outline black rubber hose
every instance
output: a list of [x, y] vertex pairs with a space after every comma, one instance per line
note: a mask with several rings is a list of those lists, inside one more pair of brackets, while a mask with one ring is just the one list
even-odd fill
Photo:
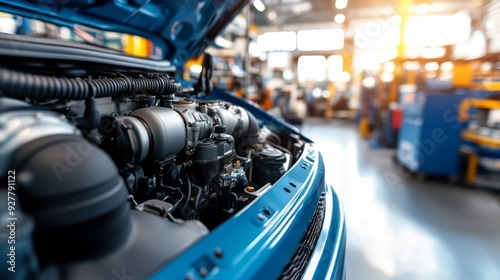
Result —
[[181, 90], [181, 85], [173, 79], [168, 76], [159, 74], [136, 78], [131, 78], [123, 76], [115, 78], [99, 79], [88, 80], [82, 79], [59, 78], [19, 72], [6, 69], [0, 69], [0, 96], [22, 99], [27, 97], [32, 98], [60, 99], [71, 100], [83, 100], [90, 96], [93, 90], [94, 97], [98, 98], [103, 97], [112, 97], [124, 94], [145, 93], [157, 95], [167, 95], [174, 94]]
[[52, 99], [68, 99], [81, 100], [86, 98], [90, 92], [89, 85], [85, 80], [58, 78], [30, 74], [3, 69], [0, 69], [0, 95], [20, 99], [27, 97], [34, 97]]
[[251, 113], [247, 111], [249, 120], [249, 128], [247, 132], [247, 136], [254, 136], [252, 137], [258, 136], [260, 132], [260, 128], [259, 127], [258, 122], [255, 117]]
[[238, 154], [242, 155], [246, 154], [248, 149], [252, 147], [253, 145], [258, 143], [258, 139], [260, 131], [259, 125], [257, 119], [251, 113], [247, 111], [249, 121], [249, 125], [248, 129], [246, 133], [241, 139], [237, 149]]
[[10, 165], [19, 173], [19, 195], [22, 210], [33, 216], [37, 225], [34, 234], [35, 247], [37, 252], [42, 252], [40, 263], [62, 263], [101, 257], [118, 248], [125, 243], [131, 231], [130, 206], [127, 201], [128, 192], [124, 182], [111, 158], [102, 150], [80, 137], [67, 135], [56, 135], [35, 139], [17, 150]]

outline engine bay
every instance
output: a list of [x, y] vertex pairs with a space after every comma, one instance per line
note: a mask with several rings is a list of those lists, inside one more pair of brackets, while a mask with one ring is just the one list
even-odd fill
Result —
[[260, 129], [256, 119], [243, 108], [226, 103], [215, 101], [196, 101], [192, 99], [175, 98], [163, 106], [156, 106], [156, 98], [149, 96], [140, 96], [152, 105], [143, 104], [127, 114], [104, 117], [99, 125], [100, 145], [114, 160], [130, 192], [138, 203], [153, 199], [168, 203], [167, 212], [182, 220], [201, 220], [210, 230], [250, 203], [260, 192], [274, 183], [284, 174], [291, 162], [291, 154], [283, 148], [266, 140], [271, 131]]
[[18, 242], [29, 244], [24, 251], [26, 268], [31, 266], [31, 273], [46, 273], [48, 278], [61, 277], [61, 266], [66, 276], [97, 280], [117, 262], [137, 267], [134, 276], [145, 276], [170, 260], [255, 200], [281, 178], [300, 156], [305, 142], [298, 136], [287, 134], [262, 124], [246, 109], [229, 103], [213, 100], [172, 78], [172, 73], [95, 71], [65, 71], [63, 76], [60, 72], [41, 71], [33, 72], [0, 68], [0, 123], [4, 124], [0, 129], [0, 154], [5, 160], [0, 165], [3, 174], [15, 169], [20, 210], [28, 222], [20, 228]]

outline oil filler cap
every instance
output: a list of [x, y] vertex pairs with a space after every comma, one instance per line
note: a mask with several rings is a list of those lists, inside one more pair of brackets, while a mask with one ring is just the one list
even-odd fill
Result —
[[226, 132], [226, 128], [225, 126], [217, 125], [214, 129], [215, 133], [220, 134], [224, 133]]

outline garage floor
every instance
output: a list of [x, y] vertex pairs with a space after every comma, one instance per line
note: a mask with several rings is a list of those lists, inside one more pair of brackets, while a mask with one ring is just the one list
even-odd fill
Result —
[[414, 178], [393, 164], [392, 157], [394, 150], [385, 149], [373, 150], [369, 149], [366, 141], [361, 139], [354, 124], [350, 122], [338, 120], [328, 121], [316, 119], [308, 119], [302, 127], [302, 131], [317, 143], [323, 152], [327, 171], [327, 179], [339, 191], [346, 211], [347, 231], [347, 254], [346, 259], [347, 279], [423, 279], [456, 280], [500, 279], [500, 195], [486, 190], [470, 189], [450, 183], [419, 179]]

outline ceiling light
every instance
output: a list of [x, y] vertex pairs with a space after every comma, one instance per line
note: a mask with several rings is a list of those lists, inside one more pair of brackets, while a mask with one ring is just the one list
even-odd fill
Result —
[[348, 0], [336, 0], [335, 7], [340, 10], [341, 9], [343, 9], [347, 7]]
[[310, 11], [311, 9], [312, 11], [313, 5], [309, 2], [301, 2], [303, 3], [298, 3], [291, 6], [291, 9], [293, 13], [298, 14]]
[[367, 77], [362, 80], [362, 86], [366, 88], [374, 88], [376, 85], [376, 81], [374, 77]]
[[415, 13], [419, 15], [423, 15], [429, 12], [430, 8], [429, 4], [425, 3], [418, 5], [415, 9]]
[[446, 49], [443, 47], [427, 47], [429, 48], [425, 48], [421, 49], [420, 54], [421, 57], [425, 59], [429, 59], [438, 58], [445, 56], [446, 52]]
[[348, 82], [351, 80], [351, 74], [348, 72], [343, 72], [341, 75], [341, 79], [340, 77], [341, 82], [347, 83]]
[[277, 13], [274, 11], [270, 11], [268, 14], [268, 19], [272, 21], [276, 20], [277, 16]]
[[403, 67], [403, 69], [408, 70], [419, 70], [420, 66], [420, 64], [418, 62], [414, 61], [406, 61], [408, 62], [404, 62]]
[[383, 72], [380, 77], [381, 81], [386, 83], [390, 82], [394, 80], [394, 74], [389, 72]]
[[345, 22], [345, 16], [342, 14], [338, 14], [334, 17], [334, 21], [339, 24], [341, 24]]
[[289, 69], [287, 69], [283, 71], [283, 79], [286, 81], [291, 81], [293, 80], [295, 76], [294, 72]]
[[321, 95], [322, 97], [326, 99], [330, 97], [331, 93], [327, 90], [324, 90]]
[[492, 71], [493, 67], [493, 63], [489, 62], [485, 62], [481, 64], [480, 69], [483, 72], [488, 72]]
[[444, 71], [452, 71], [454, 67], [454, 66], [453, 62], [447, 61], [449, 62], [443, 62], [440, 67], [441, 70]]
[[255, 0], [253, 1], [253, 5], [259, 12], [263, 12], [265, 10], [265, 6], [261, 0]]
[[436, 62], [430, 62], [426, 63], [424, 67], [426, 71], [437, 71], [439, 68], [439, 64]]
[[322, 94], [322, 90], [319, 88], [315, 88], [312, 92], [314, 98], [318, 98], [321, 97]]
[[394, 72], [396, 67], [394, 62], [390, 61], [386, 63], [383, 66], [384, 71], [387, 72]]

